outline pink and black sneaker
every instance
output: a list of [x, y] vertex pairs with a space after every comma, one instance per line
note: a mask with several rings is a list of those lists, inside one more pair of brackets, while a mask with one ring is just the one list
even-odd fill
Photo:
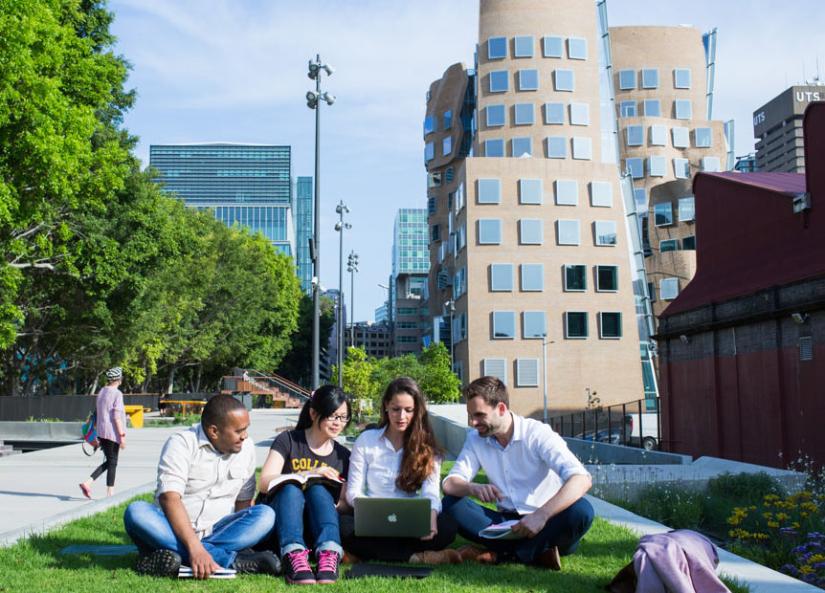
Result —
[[319, 552], [316, 574], [316, 582], [319, 584], [332, 584], [337, 582], [339, 575], [338, 568], [340, 559], [338, 553], [333, 550], [324, 550]]
[[305, 549], [301, 549], [285, 554], [282, 560], [285, 579], [288, 584], [313, 585], [317, 582], [309, 561], [309, 550]]

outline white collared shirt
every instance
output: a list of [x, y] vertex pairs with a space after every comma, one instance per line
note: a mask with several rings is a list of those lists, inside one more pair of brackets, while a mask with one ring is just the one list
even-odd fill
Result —
[[436, 458], [433, 470], [423, 483], [419, 493], [411, 493], [399, 489], [396, 484], [396, 479], [399, 475], [404, 448], [396, 450], [385, 436], [385, 428], [365, 430], [357, 439], [351, 453], [346, 493], [347, 500], [351, 506], [355, 498], [362, 497], [403, 497], [407, 498], [424, 497], [430, 499], [432, 511], [441, 512], [441, 503], [439, 483], [440, 469], [440, 461]]
[[199, 424], [173, 435], [166, 442], [160, 455], [155, 501], [159, 501], [160, 495], [166, 492], [175, 492], [179, 493], [193, 528], [200, 539], [211, 533], [213, 525], [224, 517], [235, 512], [235, 501], [251, 500], [255, 492], [255, 476], [256, 462], [253, 442], [249, 439], [245, 440], [240, 452], [225, 455], [215, 450]]
[[535, 511], [556, 494], [564, 483], [573, 475], [589, 475], [586, 469], [570, 451], [565, 441], [547, 425], [541, 422], [516, 415], [511, 412], [513, 421], [513, 436], [505, 448], [493, 437], [481, 437], [476, 430], [469, 431], [461, 452], [445, 480], [451, 476], [457, 476], [470, 482], [480, 469], [484, 469], [490, 482], [500, 490], [504, 498], [498, 504], [499, 510], [514, 511], [523, 515]]

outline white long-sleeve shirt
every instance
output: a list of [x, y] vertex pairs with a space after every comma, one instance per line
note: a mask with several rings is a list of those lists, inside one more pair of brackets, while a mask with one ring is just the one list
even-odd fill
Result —
[[407, 498], [424, 497], [430, 500], [432, 511], [441, 512], [441, 502], [439, 478], [440, 474], [440, 462], [436, 459], [432, 472], [424, 481], [419, 492], [406, 492], [396, 487], [396, 479], [399, 474], [404, 450], [403, 447], [396, 451], [385, 435], [385, 428], [366, 430], [357, 439], [352, 450], [347, 481], [346, 497], [351, 506], [357, 497], [372, 497], [381, 498], [402, 497]]
[[512, 414], [514, 428], [512, 440], [504, 447], [493, 437], [481, 437], [476, 430], [469, 431], [461, 452], [445, 481], [452, 476], [457, 476], [469, 482], [483, 468], [490, 482], [501, 491], [504, 498], [497, 503], [500, 510], [515, 511], [523, 515], [535, 511], [555, 495], [566, 481], [573, 475], [590, 475], [569, 449], [565, 441], [547, 425], [535, 420]]

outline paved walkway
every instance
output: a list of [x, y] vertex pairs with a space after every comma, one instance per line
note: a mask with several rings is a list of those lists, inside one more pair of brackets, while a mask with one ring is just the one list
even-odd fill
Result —
[[[93, 485], [93, 495], [97, 499], [91, 501], [83, 497], [78, 486], [105, 457], [99, 452], [90, 458], [84, 455], [79, 444], [0, 458], [0, 539], [0, 546], [13, 544], [17, 539], [33, 533], [41, 533], [63, 523], [92, 514], [125, 501], [136, 495], [154, 490], [157, 464], [162, 445], [171, 434], [186, 427], [180, 427], [127, 429], [127, 447], [120, 454], [117, 472], [116, 496], [105, 498], [105, 473]], [[273, 436], [278, 429], [296, 424], [298, 410], [257, 410], [252, 411], [250, 436], [256, 444], [258, 465], [263, 463]]]

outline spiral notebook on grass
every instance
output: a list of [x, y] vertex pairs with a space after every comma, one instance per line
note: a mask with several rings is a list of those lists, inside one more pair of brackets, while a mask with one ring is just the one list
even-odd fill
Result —
[[[236, 576], [236, 572], [234, 569], [224, 568], [220, 567], [218, 570], [211, 574], [209, 578], [220, 579], [234, 579]], [[180, 566], [178, 574], [178, 578], [194, 578], [192, 569], [188, 566]]]
[[504, 540], [513, 539], [520, 539], [524, 537], [511, 531], [513, 526], [519, 523], [519, 520], [509, 520], [496, 524], [492, 524], [479, 532], [479, 536], [488, 539], [500, 539]]

